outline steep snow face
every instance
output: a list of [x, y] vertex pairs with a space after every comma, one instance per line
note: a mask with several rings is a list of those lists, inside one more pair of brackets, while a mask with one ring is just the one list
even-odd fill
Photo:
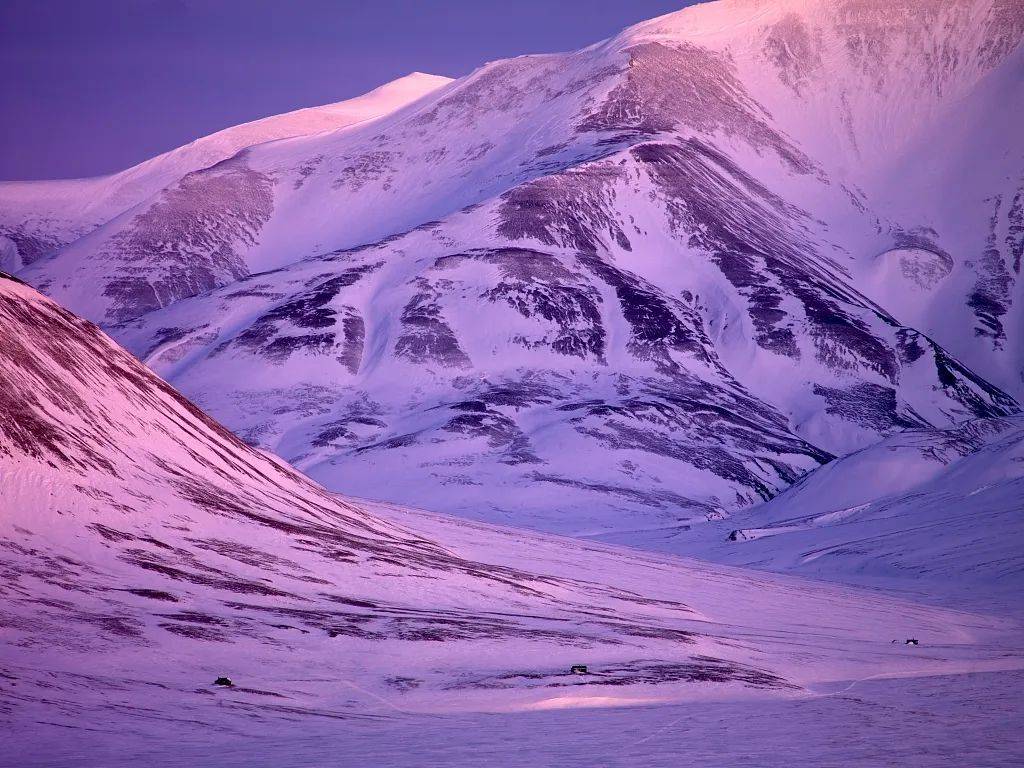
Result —
[[730, 1], [700, 5], [644, 24], [580, 52], [501, 60], [378, 119], [339, 131], [254, 146], [172, 184], [136, 208], [20, 273], [70, 307], [106, 325], [131, 350], [251, 442], [279, 453], [334, 489], [571, 533], [662, 527], [725, 514], [772, 497], [810, 468], [905, 428], [944, 428], [961, 420], [1012, 415], [1023, 387], [1019, 280], [1021, 143], [1022, 3], [1008, 0], [788, 2]]
[[[372, 511], [329, 494], [277, 460], [244, 445], [90, 325], [20, 284], [0, 276], [0, 395], [5, 419], [0, 424], [0, 591], [5, 642], [0, 648], [0, 722], [18, 732], [34, 723], [82, 724], [106, 732], [145, 732], [155, 722], [220, 732], [311, 717], [343, 718], [391, 711], [502, 710], [709, 698], [801, 696], [809, 683], [887, 673], [914, 675], [1007, 667], [1007, 662], [968, 645], [1004, 632], [997, 622], [823, 586], [501, 529], [381, 507]], [[943, 656], [910, 657], [877, 637], [914, 630], [951, 646]], [[807, 614], [829, 614], [810, 644], [803, 637]], [[582, 679], [566, 676], [568, 665], [584, 661], [597, 673]], [[212, 681], [226, 674], [236, 685], [219, 691]]]
[[[674, 44], [683, 39], [725, 54], [743, 84], [767, 108], [772, 119], [822, 163], [864, 176], [885, 165], [908, 144], [917, 142], [930, 123], [1007, 62], [1020, 45], [1024, 22], [1024, 9], [1018, 0], [898, 0], [886, 3], [870, 0], [735, 0], [704, 4], [637, 25], [619, 36], [628, 46], [641, 42]], [[994, 113], [990, 119], [1002, 121], [1002, 116]]]
[[[0, 182], [0, 242], [6, 250], [0, 250], [0, 268], [13, 271], [29, 265], [143, 202], [192, 173], [229, 159], [245, 148], [271, 141], [333, 131], [380, 117], [447, 85], [452, 79], [421, 73], [413, 73], [353, 99], [261, 119], [215, 133], [111, 176], [80, 180], [33, 182]], [[168, 233], [168, 240], [174, 240], [174, 233]]]

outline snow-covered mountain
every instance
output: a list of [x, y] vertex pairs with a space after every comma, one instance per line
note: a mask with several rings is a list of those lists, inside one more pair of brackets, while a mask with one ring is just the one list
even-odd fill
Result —
[[[901, 429], [945, 429], [966, 420], [1012, 416], [1024, 391], [1020, 263], [1024, 241], [1024, 4], [1019, 0], [722, 0], [654, 19], [578, 52], [507, 59], [339, 130], [252, 145], [211, 166], [194, 170], [19, 273], [74, 311], [101, 323], [136, 355], [248, 441], [278, 453], [333, 490], [575, 534], [664, 527], [721, 516], [768, 499], [823, 462], [865, 447]], [[10, 230], [24, 218], [32, 184], [0, 189], [0, 219]]]
[[[999, 649], [1007, 638], [1001, 622], [831, 586], [379, 507], [374, 511], [329, 494], [277, 459], [243, 444], [96, 329], [24, 285], [0, 275], [0, 398], [5, 417], [0, 423], [0, 632], [0, 721], [24, 746], [56, 725], [109, 734], [228, 733], [294, 726], [295, 721], [415, 712], [492, 711], [732, 697], [800, 697], [811, 684], [878, 674], [922, 675], [1009, 668]], [[946, 650], [918, 657], [888, 643], [888, 635], [923, 631]], [[568, 665], [582, 661], [595, 671], [585, 678], [567, 675]], [[808, 615], [829, 616], [808, 638]], [[212, 681], [227, 674], [236, 686], [217, 690]]]

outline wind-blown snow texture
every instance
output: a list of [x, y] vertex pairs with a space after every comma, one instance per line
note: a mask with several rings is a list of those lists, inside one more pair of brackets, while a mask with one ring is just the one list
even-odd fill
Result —
[[[317, 134], [310, 127], [274, 129], [284, 140], [258, 144], [264, 133], [244, 131], [206, 168], [189, 153], [163, 156], [130, 207], [105, 203], [90, 217], [81, 214], [93, 186], [0, 185], [0, 221], [8, 231], [8, 263], [58, 301], [103, 325], [135, 354], [249, 442], [274, 451], [331, 489], [559, 532], [598, 533], [713, 519], [770, 499], [809, 470], [905, 428], [947, 428], [966, 419], [1011, 416], [1024, 390], [1020, 266], [1024, 237], [1024, 142], [1021, 138], [1024, 14], [1021, 0], [785, 0], [724, 0], [655, 19], [580, 52], [499, 60], [452, 84], [419, 77], [373, 119]], [[120, 189], [121, 176], [90, 184]]]

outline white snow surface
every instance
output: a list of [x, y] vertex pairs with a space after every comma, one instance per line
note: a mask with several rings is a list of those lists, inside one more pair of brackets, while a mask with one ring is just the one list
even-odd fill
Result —
[[[459, 81], [414, 74], [358, 99], [237, 126], [105, 179], [0, 184], [0, 264], [69, 309], [0, 277], [0, 728], [15, 735], [0, 753], [0, 765], [271, 765], [334, 762], [383, 765], [943, 765], [953, 750], [969, 765], [1019, 765], [1024, 521], [1024, 320], [1020, 271], [1024, 245], [1024, 3], [1018, 0], [720, 0], [651, 20], [577, 52], [494, 61]], [[578, 662], [593, 675], [565, 675]]]
[[1024, 418], [974, 420], [946, 430], [908, 430], [815, 470], [768, 503], [720, 521], [695, 521], [690, 525], [634, 532], [620, 532], [599, 537], [607, 541], [626, 541], [646, 548], [681, 553], [695, 553], [715, 561], [804, 575], [812, 578], [900, 591], [926, 601], [1019, 610], [1024, 568]]
[[221, 768], [277, 768], [282, 765], [363, 765], [429, 768], [476, 768], [482, 764], [514, 768], [556, 765], [574, 768], [675, 768], [682, 764], [706, 768], [748, 764], [762, 768], [820, 768], [824, 766], [875, 768], [880, 765], [911, 765], [917, 768], [946, 768], [952, 754], [964, 764], [994, 768], [1016, 768], [1024, 758], [1024, 742], [1015, 726], [1021, 673], [982, 673], [956, 676], [857, 681], [802, 699], [690, 703], [648, 706], [554, 709], [526, 713], [425, 716], [393, 714], [380, 720], [322, 724], [314, 722], [277, 731], [224, 735], [175, 733], [173, 751], [165, 739], [143, 740], [128, 734], [75, 734], [75, 738], [32, 742], [17, 738], [12, 754], [20, 766], [76, 765], [85, 768], [146, 764], [158, 768], [199, 765]]

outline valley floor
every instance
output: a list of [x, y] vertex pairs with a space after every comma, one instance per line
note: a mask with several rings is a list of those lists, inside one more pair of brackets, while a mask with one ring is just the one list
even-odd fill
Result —
[[1016, 766], [1024, 764], [1024, 735], [1020, 730], [1019, 709], [1024, 690], [1024, 671], [1013, 671], [905, 679], [868, 680], [843, 684], [796, 699], [555, 710], [516, 713], [432, 716], [391, 715], [371, 720], [306, 722], [259, 735], [201, 736], [169, 731], [165, 740], [74, 731], [41, 725], [16, 735], [3, 750], [0, 764], [14, 767], [70, 765], [92, 768], [195, 766], [253, 768], [287, 766], [544, 766], [731, 766], [915, 766]]
[[[365, 501], [368, 511], [496, 567], [512, 562], [538, 573], [554, 573], [665, 598], [687, 594], [694, 617], [677, 619], [678, 629], [713, 632], [728, 646], [758, 648], [759, 658], [797, 686], [783, 690], [643, 679], [606, 680], [608, 664], [579, 647], [582, 661], [594, 662], [596, 677], [535, 680], [520, 674], [507, 686], [497, 671], [484, 680], [479, 669], [539, 669], [552, 659], [529, 655], [528, 643], [508, 647], [481, 643], [428, 643], [410, 656], [388, 642], [365, 647], [361, 655], [339, 644], [337, 655], [313, 653], [325, 639], [297, 640], [291, 658], [270, 666], [250, 645], [203, 642], [199, 661], [190, 657], [159, 658], [143, 647], [134, 655], [81, 655], [52, 663], [29, 645], [0, 663], [0, 768], [161, 768], [496, 767], [676, 768], [682, 766], [926, 768], [951, 765], [990, 768], [1024, 765], [1024, 733], [1019, 725], [1024, 692], [1024, 619], [1016, 593], [983, 593], [967, 601], [953, 579], [893, 595], [898, 584], [853, 587], [493, 526]], [[416, 674], [429, 680], [424, 689], [380, 685], [381, 675]], [[213, 689], [213, 668], [238, 670], [238, 688]], [[920, 647], [903, 646], [909, 632], [921, 638]]]

